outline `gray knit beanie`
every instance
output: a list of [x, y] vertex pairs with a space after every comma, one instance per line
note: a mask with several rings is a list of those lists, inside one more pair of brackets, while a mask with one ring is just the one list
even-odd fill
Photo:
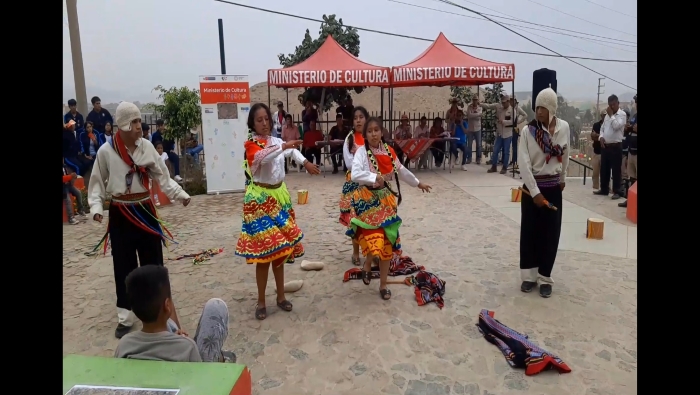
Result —
[[556, 114], [558, 105], [557, 95], [555, 91], [550, 88], [546, 88], [539, 93], [536, 98], [535, 105], [537, 107], [542, 107], [547, 109], [549, 113], [549, 121], [548, 125], [551, 123], [552, 119]]
[[136, 119], [141, 119], [141, 114], [139, 108], [135, 104], [128, 102], [122, 101], [118, 106], [116, 110], [116, 122], [119, 129], [125, 131], [131, 131], [131, 122]]

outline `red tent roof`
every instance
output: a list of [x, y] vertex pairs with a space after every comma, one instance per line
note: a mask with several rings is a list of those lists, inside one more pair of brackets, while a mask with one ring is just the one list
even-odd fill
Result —
[[490, 62], [471, 56], [454, 45], [441, 32], [436, 40], [420, 55], [410, 63], [392, 68], [392, 86], [397, 87], [425, 86], [466, 85], [477, 85], [514, 81], [514, 65]]
[[268, 85], [280, 87], [345, 87], [368, 86], [390, 86], [390, 69], [386, 67], [375, 66], [361, 61], [338, 44], [332, 37], [328, 36], [319, 49], [306, 60], [296, 65], [281, 69], [274, 69], [268, 70]]

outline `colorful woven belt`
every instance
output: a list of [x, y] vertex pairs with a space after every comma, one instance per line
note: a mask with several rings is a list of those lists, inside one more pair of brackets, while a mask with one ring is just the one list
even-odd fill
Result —
[[132, 194], [128, 194], [117, 196], [112, 196], [112, 202], [124, 204], [133, 204], [145, 201], [150, 199], [150, 193], [146, 192], [142, 193]]
[[560, 175], [556, 174], [554, 175], [545, 175], [539, 176], [535, 175], [534, 177], [538, 187], [542, 187], [547, 188], [557, 186], [560, 184]]

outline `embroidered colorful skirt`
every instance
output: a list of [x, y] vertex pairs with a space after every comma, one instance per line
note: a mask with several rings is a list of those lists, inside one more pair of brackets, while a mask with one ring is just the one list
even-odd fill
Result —
[[339, 221], [344, 227], [349, 227], [351, 220], [357, 215], [353, 206], [356, 193], [359, 188], [359, 184], [351, 180], [351, 174], [349, 169], [346, 173], [346, 181], [343, 186], [339, 203], [340, 213]]
[[276, 266], [285, 262], [292, 263], [297, 258], [303, 256], [304, 250], [301, 241], [303, 234], [296, 224], [290, 196], [285, 183], [275, 188], [267, 188], [251, 182], [247, 187], [244, 199], [242, 229], [236, 248], [235, 254], [244, 257], [248, 264], [267, 263], [272, 263]]
[[479, 330], [483, 335], [485, 339], [499, 348], [509, 365], [514, 368], [525, 368], [525, 375], [534, 375], [546, 370], [554, 369], [561, 373], [569, 373], [571, 370], [566, 363], [557, 356], [543, 349], [528, 340], [528, 336], [518, 332], [506, 326], [494, 318], [495, 312], [484, 309], [480, 312], [477, 326]]
[[356, 192], [353, 199], [353, 207], [357, 216], [352, 218], [346, 234], [350, 237], [358, 240], [363, 256], [373, 255], [378, 256], [382, 261], [391, 260], [395, 251], [400, 251], [401, 247], [400, 243], [399, 230], [402, 221], [397, 214], [397, 199], [387, 188], [373, 190], [361, 185]]
[[[113, 197], [110, 204], [110, 212], [116, 210], [120, 216], [120, 220], [126, 220], [145, 233], [159, 237], [165, 247], [168, 242], [177, 244], [174, 240], [173, 236], [165, 226], [165, 222], [159, 219], [157, 210], [148, 192], [116, 196]], [[110, 230], [112, 225], [112, 221], [110, 216], [106, 232], [98, 244], [86, 255], [91, 255], [96, 253], [101, 248], [105, 255], [110, 241]]]

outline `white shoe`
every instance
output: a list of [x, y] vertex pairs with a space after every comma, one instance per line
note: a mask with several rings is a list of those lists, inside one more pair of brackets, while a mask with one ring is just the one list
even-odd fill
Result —
[[72, 218], [67, 222], [72, 225], [76, 225], [80, 223], [74, 216], [73, 218]]
[[463, 171], [467, 171], [468, 169], [467, 170], [467, 165], [465, 164], [466, 165], [462, 165], [461, 168]]
[[178, 175], [177, 174], [174, 178], [175, 181], [178, 182], [182, 182], [182, 178]]

